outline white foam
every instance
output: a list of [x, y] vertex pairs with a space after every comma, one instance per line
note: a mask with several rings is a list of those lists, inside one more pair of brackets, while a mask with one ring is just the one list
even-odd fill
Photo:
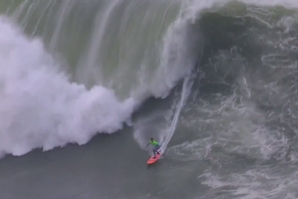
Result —
[[258, 198], [262, 199], [277, 198], [296, 198], [294, 197], [297, 193], [296, 189], [297, 179], [297, 172], [293, 172], [293, 169], [287, 170], [283, 170], [267, 167], [260, 167], [243, 172], [239, 172], [213, 173], [207, 170], [201, 175], [199, 177], [203, 184], [211, 188], [209, 198], [217, 198], [218, 194], [223, 192], [224, 196], [228, 198], [234, 196], [238, 198], [245, 199]]
[[117, 100], [113, 91], [100, 86], [95, 86], [91, 90], [87, 90], [84, 86], [69, 82], [67, 76], [58, 70], [59, 66], [51, 56], [45, 50], [41, 41], [37, 39], [30, 39], [25, 37], [23, 33], [4, 17], [0, 17], [0, 22], [0, 153], [10, 153], [14, 155], [22, 155], [37, 147], [41, 147], [45, 150], [71, 143], [85, 144], [94, 135], [99, 132], [112, 133], [122, 128], [123, 122], [129, 118], [133, 110], [134, 102], [131, 98], [123, 102]]

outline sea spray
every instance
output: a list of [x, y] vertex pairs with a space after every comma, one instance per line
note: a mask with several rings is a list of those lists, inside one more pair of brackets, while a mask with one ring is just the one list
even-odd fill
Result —
[[59, 64], [54, 61], [51, 55], [46, 52], [42, 42], [38, 39], [29, 39], [15, 26], [6, 18], [0, 17], [0, 77], [1, 81], [0, 94], [0, 152], [10, 153], [14, 155], [22, 155], [35, 148], [42, 147], [45, 151], [58, 146], [63, 146], [68, 143], [84, 144], [98, 132], [108, 133], [112, 133], [122, 128], [123, 122], [129, 119], [134, 107], [134, 101], [129, 98], [122, 102], [117, 99], [113, 91], [101, 86], [95, 86], [88, 90], [82, 85], [70, 82], [65, 74], [59, 71]]

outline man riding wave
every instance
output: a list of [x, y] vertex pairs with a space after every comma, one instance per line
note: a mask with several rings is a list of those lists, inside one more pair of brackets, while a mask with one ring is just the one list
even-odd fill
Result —
[[154, 157], [152, 158], [156, 158], [156, 153], [159, 154], [161, 154], [156, 150], [160, 149], [160, 147], [159, 143], [152, 138], [150, 138], [150, 140], [148, 144], [147, 143], [146, 147], [151, 144], [155, 147], [153, 149]]

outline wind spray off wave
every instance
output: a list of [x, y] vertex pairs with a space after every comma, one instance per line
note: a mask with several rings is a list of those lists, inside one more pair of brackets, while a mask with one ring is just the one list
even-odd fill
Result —
[[83, 144], [90, 140], [90, 138], [99, 132], [111, 133], [122, 128], [123, 122], [129, 118], [133, 110], [135, 102], [130, 98], [122, 102], [117, 99], [112, 90], [100, 86], [96, 86], [88, 90], [82, 85], [74, 83], [70, 83], [66, 75], [58, 70], [59, 66], [51, 56], [45, 50], [41, 41], [37, 39], [30, 39], [24, 36], [21, 31], [5, 18], [0, 17], [0, 24], [0, 115], [0, 154], [10, 153], [14, 155], [22, 155], [35, 148], [42, 147], [44, 151], [59, 146], [63, 146], [68, 143], [74, 143]]

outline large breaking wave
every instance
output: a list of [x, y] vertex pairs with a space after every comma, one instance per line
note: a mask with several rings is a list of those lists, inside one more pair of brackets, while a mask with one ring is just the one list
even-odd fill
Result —
[[[135, 4], [130, 1], [123, 11], [121, 7], [126, 5], [123, 1], [115, 1], [84, 4], [79, 1], [50, 1], [46, 3], [38, 1], [25, 1], [18, 5], [0, 2], [12, 10], [7, 16], [0, 17], [1, 69], [1, 98], [0, 153], [5, 154], [22, 155], [36, 148], [47, 150], [70, 143], [84, 144], [92, 138], [96, 133], [112, 133], [122, 128], [125, 121], [129, 121], [134, 110], [149, 96], [165, 97], [180, 79], [187, 75], [193, 66], [195, 54], [191, 51], [197, 46], [189, 47], [188, 37], [195, 38], [194, 32], [189, 32], [186, 20], [177, 20], [172, 24], [160, 10], [157, 17], [149, 12], [139, 16], [146, 18], [134, 22], [145, 27], [132, 27], [130, 15], [139, 15], [144, 3], [131, 10], [130, 6]], [[67, 27], [68, 20], [72, 20], [76, 11], [91, 13], [85, 8], [92, 9], [92, 4], [98, 7], [91, 16], [87, 16], [84, 20], [91, 20], [88, 34]], [[159, 23], [159, 28], [155, 30], [156, 40], [143, 32], [154, 28]], [[165, 11], [169, 9], [167, 4], [161, 3]], [[148, 37], [151, 41], [146, 47], [144, 43]], [[120, 16], [126, 20], [119, 24]], [[160, 18], [166, 27], [160, 26]], [[55, 19], [55, 13], [60, 17]], [[75, 23], [72, 28], [78, 28]], [[84, 27], [85, 21], [80, 23]], [[81, 40], [86, 41], [82, 45]], [[72, 48], [76, 44], [76, 49]], [[150, 26], [153, 20], [154, 24]], [[113, 38], [109, 37], [114, 34]]]
[[[215, 12], [232, 16], [238, 15], [255, 17], [266, 25], [270, 24], [261, 18], [269, 13], [258, 7], [250, 7], [245, 4], [260, 4], [256, 1], [244, 1], [240, 3], [232, 1], [187, 1], [182, 3], [177, 1], [158, 1], [146, 2], [113, 0], [105, 2], [84, 1], [51, 1], [45, 2], [28, 0], [16, 5], [5, 2], [0, 2], [7, 7], [6, 14], [9, 18], [1, 17], [0, 26], [1, 107], [0, 118], [0, 151], [4, 154], [22, 155], [35, 148], [41, 148], [47, 150], [70, 143], [86, 144], [96, 133], [112, 133], [122, 128], [124, 122], [130, 119], [132, 113], [145, 99], [151, 96], [162, 98], [166, 97], [179, 81], [184, 78], [189, 90], [193, 83], [187, 82], [192, 71], [196, 66], [201, 70], [198, 62], [200, 58], [204, 37], [200, 36], [201, 32], [200, 27], [202, 13]], [[277, 2], [263, 1], [261, 6], [273, 6], [277, 5], [296, 6], [296, 1], [283, 1]], [[176, 114], [169, 133], [164, 139], [168, 142], [174, 132], [179, 114]], [[179, 113], [184, 105], [188, 95], [183, 95], [177, 109]], [[265, 56], [263, 60], [270, 64], [272, 56]], [[291, 19], [279, 22], [286, 26]], [[207, 23], [218, 23], [212, 20]], [[251, 15], [258, 12], [260, 15]]]

